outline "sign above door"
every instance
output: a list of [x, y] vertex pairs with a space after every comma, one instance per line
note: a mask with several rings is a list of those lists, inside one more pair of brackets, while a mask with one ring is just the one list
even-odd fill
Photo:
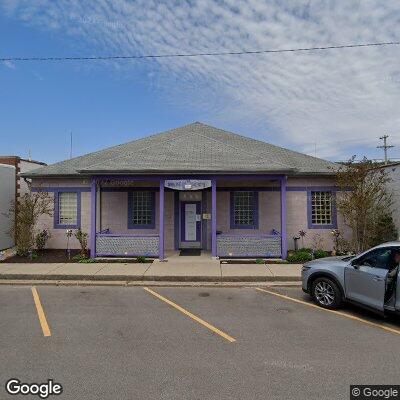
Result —
[[199, 180], [189, 179], [185, 179], [183, 180], [166, 180], [164, 186], [171, 189], [188, 191], [191, 190], [199, 190], [211, 187], [211, 180]]

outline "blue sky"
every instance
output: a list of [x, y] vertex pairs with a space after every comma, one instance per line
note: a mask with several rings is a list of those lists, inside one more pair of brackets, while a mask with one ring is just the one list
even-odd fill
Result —
[[[400, 48], [389, 47], [297, 54], [112, 62], [76, 61], [57, 63], [17, 62], [0, 64], [0, 128], [2, 144], [0, 153], [27, 156], [30, 149], [33, 158], [50, 163], [69, 157], [69, 134], [73, 133], [73, 156], [79, 155], [195, 121], [199, 121], [314, 155], [316, 142], [317, 155], [334, 160], [347, 158], [354, 154], [378, 158], [382, 152], [376, 149], [379, 135], [389, 133], [391, 143], [397, 145], [391, 152], [392, 157], [400, 157]], [[154, 54], [186, 52], [303, 47], [321, 45], [400, 40], [400, 12], [396, 1], [341, 2], [313, 1], [289, 1], [284, 7], [280, 1], [231, 1], [173, 2], [101, 0], [95, 2], [6, 0], [0, 3], [0, 56], [44, 56]]]

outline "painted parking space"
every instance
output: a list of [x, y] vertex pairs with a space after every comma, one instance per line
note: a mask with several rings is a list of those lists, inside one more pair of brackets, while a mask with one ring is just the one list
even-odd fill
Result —
[[208, 329], [212, 332], [226, 340], [231, 343], [237, 341], [231, 336], [219, 329], [209, 323], [203, 319], [195, 315], [186, 309], [174, 302], [161, 295], [155, 291], [149, 288], [145, 287], [144, 290], [151, 294], [162, 301], [169, 305], [196, 322]]
[[8, 334], [13, 335], [23, 340], [31, 338], [38, 338], [40, 339], [44, 337], [42, 328], [39, 320], [36, 306], [31, 287], [27, 286], [22, 287], [12, 286], [0, 287], [0, 332], [4, 335]]
[[[250, 398], [254, 399], [277, 398], [316, 399], [321, 397], [321, 387], [315, 384], [323, 379], [324, 399], [346, 398], [350, 384], [360, 383], [360, 377], [376, 384], [394, 383], [398, 377], [397, 370], [392, 367], [400, 362], [400, 354], [395, 351], [400, 341], [399, 336], [338, 316], [250, 288], [203, 288], [157, 287], [153, 291], [234, 338], [236, 342], [230, 343], [183, 313], [139, 287], [51, 287], [39, 286], [38, 292], [51, 332], [51, 337], [43, 337], [30, 287], [17, 287], [4, 291], [0, 287], [0, 304], [10, 303], [13, 296], [18, 306], [12, 311], [26, 317], [3, 322], [13, 314], [2, 312], [0, 344], [5, 362], [0, 367], [0, 377], [21, 376], [27, 381], [44, 381], [51, 376], [64, 385], [65, 391], [62, 398], [115, 398], [116, 387], [120, 398], [200, 398], [215, 399]], [[300, 289], [273, 288], [291, 296], [302, 296]]]
[[35, 286], [31, 288], [31, 289], [38, 316], [39, 321], [43, 332], [44, 337], [50, 337], [51, 333], [50, 329], [40, 298], [38, 291]]
[[400, 335], [400, 320], [399, 316], [389, 313], [384, 317], [373, 312], [351, 304], [343, 304], [341, 308], [337, 310], [330, 310], [320, 307], [313, 302], [310, 296], [299, 289], [279, 287], [277, 288], [256, 288], [260, 293], [264, 293], [268, 295], [276, 296], [284, 300], [308, 307], [310, 307], [318, 312], [327, 312], [339, 317], [346, 318], [373, 328], [379, 329], [396, 335]]

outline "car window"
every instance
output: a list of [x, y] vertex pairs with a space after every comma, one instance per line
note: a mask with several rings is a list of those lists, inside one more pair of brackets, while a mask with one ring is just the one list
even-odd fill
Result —
[[373, 267], [373, 268], [390, 269], [390, 268], [394, 261], [393, 254], [395, 249], [393, 246], [389, 248], [382, 248], [376, 249], [371, 251], [359, 258], [357, 265], [363, 265]]

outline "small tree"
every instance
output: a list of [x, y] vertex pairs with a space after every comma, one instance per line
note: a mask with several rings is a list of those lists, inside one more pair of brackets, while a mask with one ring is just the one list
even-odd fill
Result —
[[352, 230], [352, 244], [353, 251], [358, 252], [362, 251], [384, 240], [392, 239], [393, 226], [387, 223], [388, 219], [391, 219], [392, 207], [392, 197], [387, 188], [387, 183], [391, 180], [383, 168], [379, 168], [371, 161], [365, 158], [360, 162], [356, 163], [353, 156], [346, 165], [341, 166], [337, 172], [337, 184], [340, 191], [337, 197], [337, 208], [343, 217], [345, 222]]
[[10, 232], [13, 236], [16, 243], [17, 251], [18, 255], [27, 255], [35, 248], [36, 244], [35, 230], [40, 217], [44, 215], [53, 216], [53, 200], [47, 192], [38, 191], [40, 192], [34, 192], [25, 193], [17, 202], [13, 201], [10, 208], [9, 218], [10, 217], [15, 215], [16, 220]]

